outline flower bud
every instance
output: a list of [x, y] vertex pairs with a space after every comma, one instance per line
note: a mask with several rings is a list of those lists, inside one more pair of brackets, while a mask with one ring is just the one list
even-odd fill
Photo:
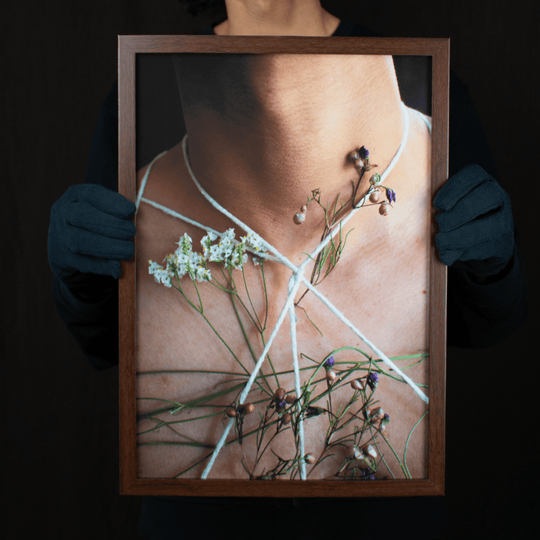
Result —
[[325, 411], [323, 408], [319, 407], [312, 406], [308, 406], [306, 410], [306, 418], [308, 418], [318, 416], [324, 413]]
[[378, 420], [382, 419], [384, 415], [384, 411], [381, 407], [377, 407], [377, 408], [372, 409], [369, 413], [370, 418], [373, 420]]
[[377, 457], [377, 453], [374, 447], [370, 444], [367, 445], [362, 448], [364, 449], [362, 449], [365, 454], [370, 457], [375, 458]]
[[379, 202], [380, 198], [380, 195], [378, 191], [375, 191], [371, 193], [369, 198], [370, 202], [375, 203]]
[[329, 383], [330, 383], [334, 382], [337, 376], [335, 372], [333, 370], [329, 370], [326, 375], [326, 378]]
[[239, 413], [244, 414], [248, 414], [252, 413], [255, 409], [254, 405], [250, 403], [246, 403], [246, 404], [239, 405], [237, 408]]
[[378, 185], [381, 181], [381, 177], [379, 173], [375, 173], [370, 179], [370, 184], [373, 185]]
[[386, 201], [380, 204], [379, 211], [380, 215], [386, 216], [390, 211], [390, 207], [391, 208], [387, 202]]
[[368, 159], [369, 153], [369, 152], [363, 145], [358, 151], [358, 153], [361, 159]]
[[332, 367], [334, 366], [335, 362], [334, 358], [331, 356], [324, 362], [324, 366], [327, 371]]
[[368, 376], [367, 382], [368, 386], [373, 390], [377, 387], [378, 383], [378, 375], [375, 373], [370, 373], [369, 378]]
[[298, 225], [302, 224], [305, 220], [305, 214], [298, 213], [294, 215], [293, 219], [294, 223]]
[[305, 463], [311, 464], [315, 463], [315, 457], [313, 454], [309, 453], [304, 456]]
[[396, 196], [395, 191], [389, 188], [386, 188], [386, 195], [389, 202], [391, 203], [396, 201]]

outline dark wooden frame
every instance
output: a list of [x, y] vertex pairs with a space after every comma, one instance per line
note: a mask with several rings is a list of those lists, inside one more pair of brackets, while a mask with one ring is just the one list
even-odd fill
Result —
[[[444, 495], [445, 438], [446, 346], [446, 298], [447, 268], [438, 260], [433, 240], [431, 249], [429, 314], [430, 328], [430, 389], [428, 445], [429, 449], [428, 480], [394, 480], [363, 482], [282, 480], [273, 482], [266, 481], [235, 480], [137, 478], [136, 423], [136, 375], [135, 368], [136, 319], [135, 258], [122, 264], [122, 276], [119, 282], [119, 340], [120, 346], [119, 373], [120, 437], [120, 495], [171, 496], [320, 497], [437, 496]], [[136, 55], [140, 53], [225, 53], [328, 54], [417, 55], [432, 56], [432, 195], [436, 193], [448, 177], [449, 63], [450, 40], [446, 38], [368, 38], [346, 37], [334, 38], [286, 36], [282, 37], [240, 36], [143, 35], [139, 36], [118, 36], [119, 172], [119, 192], [132, 201], [136, 199], [135, 77]]]

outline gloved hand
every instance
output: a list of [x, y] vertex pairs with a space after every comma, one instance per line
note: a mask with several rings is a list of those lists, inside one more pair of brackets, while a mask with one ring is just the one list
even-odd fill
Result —
[[433, 204], [440, 212], [436, 216], [440, 231], [436, 236], [436, 245], [440, 252], [440, 260], [446, 265], [461, 268], [476, 275], [491, 276], [498, 274], [512, 258], [514, 247], [514, 230], [510, 198], [494, 179], [478, 165], [469, 165], [450, 178], [442, 187], [434, 199]]
[[134, 255], [134, 243], [130, 239], [135, 235], [136, 229], [131, 219], [136, 209], [135, 204], [123, 196], [102, 186], [94, 184], [81, 184], [70, 187], [52, 207], [48, 238], [48, 257], [50, 266], [54, 274], [69, 288], [70, 283], [77, 284], [80, 273], [110, 275], [119, 280], [121, 273], [120, 260], [130, 260]]

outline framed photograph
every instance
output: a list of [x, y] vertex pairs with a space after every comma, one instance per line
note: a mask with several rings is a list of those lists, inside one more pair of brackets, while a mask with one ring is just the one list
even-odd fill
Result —
[[449, 39], [265, 36], [118, 36], [119, 192], [137, 204], [134, 259], [123, 263], [119, 285], [120, 337], [120, 492], [127, 495], [269, 497], [355, 497], [444, 495], [446, 332], [446, 269], [436, 255], [432, 198], [448, 177]]

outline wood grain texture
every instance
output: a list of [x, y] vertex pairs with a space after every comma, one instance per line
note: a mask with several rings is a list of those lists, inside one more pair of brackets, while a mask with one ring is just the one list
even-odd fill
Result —
[[[334, 481], [299, 481], [259, 482], [244, 480], [194, 480], [137, 478], [136, 432], [135, 313], [135, 259], [122, 263], [122, 276], [119, 282], [120, 404], [120, 493], [126, 495], [289, 497], [386, 497], [444, 495], [445, 399], [446, 369], [446, 267], [438, 260], [432, 238], [429, 293], [430, 325], [430, 379], [429, 446], [429, 478], [425, 480], [391, 480], [366, 482]], [[118, 36], [119, 133], [119, 192], [134, 202], [136, 194], [135, 137], [135, 62], [137, 53], [341, 54], [408, 55], [431, 56], [433, 61], [432, 195], [436, 192], [448, 178], [449, 39], [399, 38], [363, 38], [341, 37], [336, 38], [244, 36], [196, 36], [143, 35], [139, 36]]]

